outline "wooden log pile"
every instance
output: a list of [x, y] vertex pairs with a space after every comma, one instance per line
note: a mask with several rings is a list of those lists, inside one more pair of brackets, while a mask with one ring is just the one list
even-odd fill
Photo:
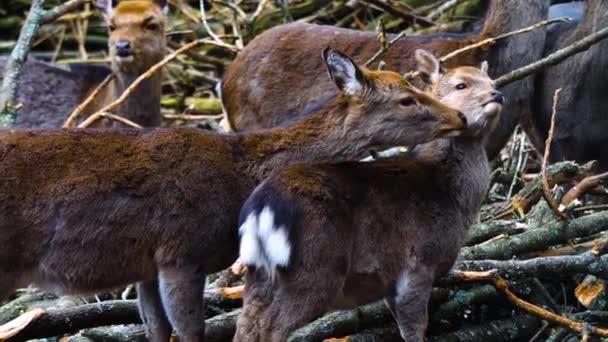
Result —
[[[430, 303], [428, 341], [500, 341], [511, 340], [552, 341], [597, 340], [608, 335], [608, 204], [603, 174], [597, 174], [592, 163], [582, 164], [566, 161], [547, 166], [543, 177], [542, 156], [532, 148], [523, 132], [518, 129], [493, 166], [491, 187], [480, 215], [480, 222], [471, 228], [469, 239], [451, 273], [436, 283]], [[305, 0], [283, 1], [206, 1], [204, 16], [198, 1], [174, 0], [171, 7], [171, 19], [168, 33], [170, 50], [175, 51], [190, 41], [215, 35], [231, 48], [214, 45], [200, 45], [176, 57], [166, 68], [162, 103], [166, 125], [185, 125], [217, 130], [221, 109], [219, 97], [215, 87], [225, 69], [241, 46], [266, 29], [293, 20], [319, 23], [379, 32], [380, 40], [384, 33], [457, 32], [470, 28], [485, 10], [485, 2], [476, 0], [445, 1], [413, 0], [394, 1], [372, 0], [350, 1]], [[58, 296], [32, 288], [22, 290], [0, 306], [0, 340], [15, 341], [62, 336], [63, 341], [123, 341], [144, 340], [133, 288], [91, 296]], [[59, 64], [85, 60], [105, 64], [106, 33], [99, 16], [86, 1], [81, 1], [69, 12], [54, 11], [60, 2], [46, 1], [42, 25], [34, 42], [31, 55]], [[400, 341], [399, 332], [384, 302], [376, 302], [354, 309], [329, 313], [292, 334], [290, 341]], [[205, 296], [207, 307], [206, 336], [208, 341], [231, 341], [241, 300], [230, 295], [225, 288], [242, 285], [242, 278], [228, 269], [210, 277]], [[31, 1], [20, 0], [0, 3], [0, 53], [8, 52], [14, 46]], [[559, 206], [557, 210], [547, 203], [547, 191]]]

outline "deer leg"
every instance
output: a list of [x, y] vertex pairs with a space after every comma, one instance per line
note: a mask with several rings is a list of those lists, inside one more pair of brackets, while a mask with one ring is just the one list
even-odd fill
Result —
[[245, 288], [243, 302], [243, 307], [236, 324], [236, 332], [233, 339], [234, 342], [265, 342], [260, 336], [261, 331], [268, 329], [268, 322], [267, 317], [271, 316], [268, 311], [273, 299], [273, 286], [271, 281], [264, 270], [255, 270], [252, 266], [245, 275]]
[[397, 292], [395, 298], [389, 298], [385, 300], [391, 310], [399, 328], [401, 336], [406, 342], [423, 342], [428, 322], [428, 303], [430, 296], [434, 277], [432, 270], [403, 273], [397, 284]]
[[162, 268], [159, 273], [160, 294], [164, 308], [170, 323], [175, 328], [176, 334], [181, 342], [204, 342], [204, 321], [205, 315], [203, 299], [203, 294], [205, 283], [205, 275], [190, 269], [171, 268]]
[[140, 282], [136, 284], [136, 288], [138, 296], [138, 306], [140, 315], [146, 331], [146, 337], [153, 342], [167, 342], [170, 338], [172, 328], [168, 321], [162, 305], [159, 290], [159, 285], [157, 280], [154, 281]]
[[[340, 284], [343, 284], [343, 277], [337, 276], [331, 280], [332, 275], [322, 275], [326, 278], [320, 278], [316, 275], [308, 275], [305, 280], [303, 277], [291, 282], [292, 286], [278, 289], [274, 296], [273, 300], [268, 312], [272, 316], [271, 318], [269, 335], [263, 336], [264, 338], [260, 341], [279, 342], [287, 341], [289, 335], [297, 329], [317, 318], [330, 309], [333, 302], [337, 295]], [[326, 279], [320, 282], [319, 279]]]

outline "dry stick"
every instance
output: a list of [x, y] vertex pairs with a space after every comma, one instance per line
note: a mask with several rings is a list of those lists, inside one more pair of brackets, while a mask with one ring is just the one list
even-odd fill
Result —
[[204, 0], [200, 0], [200, 6], [199, 4], [201, 15], [201, 20], [204, 27], [207, 32], [211, 38], [215, 41], [219, 43], [223, 43], [223, 41], [213, 32], [208, 23], [206, 17], [206, 13], [204, 4]]
[[[557, 324], [578, 332], [582, 332], [586, 324], [583, 322], [573, 320], [556, 314], [528, 302], [518, 297], [512, 292], [509, 290], [507, 282], [499, 276], [497, 276], [493, 269], [489, 271], [481, 272], [463, 272], [461, 279], [469, 281], [491, 281], [495, 287], [504, 293], [508, 299], [518, 307], [523, 310], [542, 319], [552, 323]], [[604, 329], [591, 326], [588, 326], [591, 333], [602, 336], [608, 336], [608, 329]]]
[[449, 0], [444, 3], [440, 5], [437, 9], [430, 13], [427, 17], [430, 20], [435, 20], [438, 18], [445, 12], [451, 8], [459, 4], [464, 1], [462, 0]]
[[549, 66], [557, 64], [569, 57], [580, 52], [584, 51], [596, 43], [608, 37], [608, 27], [606, 27], [592, 34], [591, 34], [569, 46], [556, 51], [548, 56], [535, 62], [504, 75], [495, 80], [495, 86], [500, 87], [518, 80]]
[[[558, 315], [540, 307], [530, 303], [518, 297], [510, 291], [505, 280], [499, 277], [494, 279], [493, 280], [494, 286], [505, 294], [509, 300], [521, 309], [529, 313], [537, 316], [547, 321], [558, 324], [578, 332], [582, 332], [585, 327], [585, 323], [583, 322], [577, 321]], [[591, 333], [602, 336], [608, 336], [608, 329], [599, 328], [588, 325]]]
[[111, 81], [114, 77], [114, 74], [110, 74], [105, 78], [83, 102], [79, 104], [66, 120], [62, 126], [63, 128], [74, 127], [76, 118], [80, 115], [89, 104], [96, 98], [103, 88], [105, 88]]
[[[150, 77], [160, 70], [163, 66], [175, 58], [180, 54], [201, 44], [208, 44], [218, 46], [236, 52], [236, 47], [224, 43], [206, 39], [200, 39], [189, 43], [176, 50], [172, 53], [168, 55], [161, 61], [154, 65], [144, 73], [137, 78], [121, 95], [118, 99], [102, 108], [90, 117], [95, 117], [93, 121], [98, 119], [104, 116], [100, 113], [110, 112], [116, 108], [125, 101], [142, 82]], [[92, 118], [88, 118], [85, 122], [81, 123], [80, 128], [85, 124], [89, 125], [93, 122], [87, 122]]]
[[563, 17], [555, 19], [542, 21], [531, 26], [510, 32], [503, 34], [497, 36], [492, 38], [488, 38], [481, 41], [462, 48], [454, 51], [440, 58], [440, 62], [445, 62], [450, 59], [458, 55], [471, 50], [488, 45], [494, 44], [499, 40], [507, 38], [516, 35], [529, 32], [545, 26], [560, 22], [568, 22], [571, 20], [567, 17]]
[[86, 128], [96, 121], [102, 118], [106, 118], [120, 122], [132, 127], [137, 128], [143, 128], [140, 125], [123, 117], [111, 113], [105, 112], [97, 113], [89, 117], [78, 126], [80, 128]]
[[[571, 20], [566, 17], [562, 17], [555, 19], [542, 21], [528, 27], [502, 34], [492, 38], [488, 38], [473, 44], [469, 45], [443, 56], [439, 59], [442, 64], [449, 60], [461, 54], [469, 51], [475, 49], [483, 47], [483, 46], [495, 44], [498, 41], [512, 36], [521, 34], [526, 33], [545, 26], [560, 22], [567, 22]], [[406, 77], [410, 78], [414, 78], [419, 75], [419, 71], [406, 73]], [[496, 87], [506, 84], [506, 83], [499, 85], [497, 82]], [[506, 82], [509, 83], [514, 81], [518, 79], [516, 79]]]
[[256, 9], [252, 15], [247, 19], [247, 21], [249, 24], [253, 24], [253, 23], [261, 13], [265, 6], [268, 2], [270, 0], [260, 0]]
[[54, 21], [65, 14], [74, 10], [89, 0], [69, 0], [64, 3], [46, 11], [41, 18], [41, 24], [46, 24]]
[[406, 31], [405, 30], [401, 32], [391, 40], [373, 55], [369, 60], [365, 62], [364, 66], [366, 67], [373, 63], [381, 57], [388, 49], [394, 45], [394, 43], [406, 35]]
[[162, 116], [166, 119], [177, 120], [186, 120], [190, 121], [205, 120], [215, 120], [220, 119], [224, 116], [223, 114], [211, 115], [203, 115], [181, 114], [166, 114]]
[[542, 163], [541, 168], [541, 175], [543, 195], [545, 199], [548, 203], [553, 212], [561, 219], [567, 219], [566, 215], [560, 211], [557, 203], [551, 192], [551, 191], [547, 177], [547, 168], [548, 162], [550, 155], [550, 147], [553, 139], [555, 124], [555, 118], [557, 110], [556, 110], [559, 98], [559, 94], [563, 88], [559, 88], [554, 92], [552, 113], [550, 126], [547, 139], [545, 143], [545, 149]]
[[425, 27], [436, 26], [435, 22], [432, 21], [427, 18], [416, 15], [395, 7], [389, 2], [388, 3], [381, 0], [362, 0], [368, 4], [379, 8], [382, 10], [392, 14], [406, 20], [409, 25], [418, 24], [421, 26]]
[[566, 193], [563, 197], [559, 207], [560, 210], [564, 210], [567, 206], [582, 195], [598, 185], [603, 179], [608, 178], [608, 171], [600, 174], [587, 177], [582, 180]]

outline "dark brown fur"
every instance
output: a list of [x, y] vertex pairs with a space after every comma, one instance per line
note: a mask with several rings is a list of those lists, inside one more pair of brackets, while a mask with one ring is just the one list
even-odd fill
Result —
[[[355, 94], [343, 94], [323, 109], [290, 126], [251, 134], [221, 135], [188, 128], [101, 130], [62, 129], [48, 130], [6, 130], [0, 132], [0, 292], [0, 300], [5, 298], [17, 287], [32, 283], [55, 290], [77, 293], [97, 291], [137, 282], [140, 310], [150, 338], [156, 341], [167, 341], [172, 325], [182, 341], [203, 341], [204, 323], [202, 293], [206, 274], [227, 267], [237, 256], [238, 235], [236, 231], [239, 209], [252, 190], [271, 170], [297, 162], [359, 160], [372, 147], [425, 142], [463, 128], [461, 114], [414, 88], [396, 73], [359, 70], [361, 89]], [[350, 60], [338, 53], [329, 51], [325, 54], [331, 76], [336, 80], [355, 82], [338, 67], [350, 66]], [[417, 104], [403, 106], [399, 102], [404, 96], [413, 98]]]
[[[251, 41], [229, 66], [222, 85], [223, 102], [232, 129], [237, 131], [271, 127], [289, 119], [291, 114], [300, 112], [312, 102], [321, 100], [333, 91], [329, 82], [318, 82], [323, 76], [318, 72], [319, 62], [315, 57], [325, 45], [337, 46], [355, 59], [359, 63], [363, 63], [379, 49], [377, 34], [334, 27], [299, 23], [293, 23], [268, 30]], [[548, 11], [549, 0], [532, 1], [526, 0], [493, 0], [490, 5], [484, 28], [481, 32], [461, 35], [445, 34], [415, 37], [410, 35], [398, 41], [382, 58], [388, 69], [404, 73], [415, 68], [414, 51], [420, 47], [440, 56], [482, 39], [524, 27], [545, 19]], [[495, 77], [539, 59], [542, 55], [545, 36], [544, 28], [533, 32], [509, 38], [493, 46], [489, 50], [474, 50], [449, 61], [446, 66], [476, 65], [487, 58], [492, 68], [489, 75]], [[494, 134], [488, 141], [487, 151], [490, 157], [494, 157], [509, 137], [521, 113], [530, 112], [534, 90], [532, 76], [503, 88], [509, 103]], [[279, 105], [284, 99], [290, 99], [286, 108]]]
[[[601, 170], [608, 170], [608, 154], [606, 150], [608, 143], [608, 118], [605, 113], [608, 106], [606, 91], [608, 87], [608, 41], [604, 40], [584, 51], [565, 60], [559, 64], [548, 68], [537, 77], [535, 110], [532, 115], [525, 115], [523, 125], [538, 151], [543, 151], [549, 128], [553, 102], [553, 94], [557, 88], [562, 88], [557, 106], [556, 125], [551, 154], [552, 161], [567, 160], [576, 160], [582, 162], [593, 160], [599, 160]], [[608, 26], [608, 0], [587, 0], [585, 12], [578, 26], [568, 31], [561, 30], [548, 37], [545, 55], [566, 47], [588, 35]]]
[[[71, 63], [65, 69], [55, 65], [38, 60], [30, 56], [22, 68], [22, 72], [18, 82], [17, 100], [21, 105], [16, 120], [15, 127], [28, 128], [43, 128], [60, 127], [69, 115], [88, 95], [101, 81], [111, 73], [111, 69], [104, 66], [93, 65], [86, 63]], [[0, 58], [0, 70], [4, 69], [6, 58]]]
[[[432, 87], [446, 102], [464, 112], [470, 125], [465, 136], [451, 140], [443, 139], [423, 145], [416, 153], [416, 160], [403, 159], [368, 163], [294, 165], [273, 173], [250, 196], [241, 212], [241, 259], [248, 267], [243, 311], [239, 318], [234, 342], [284, 342], [292, 331], [331, 309], [350, 307], [386, 297], [400, 328], [402, 337], [408, 341], [422, 341], [427, 323], [427, 304], [434, 279], [450, 269], [466, 236], [467, 228], [476, 220], [479, 208], [489, 185], [489, 169], [483, 142], [496, 123], [501, 106], [494, 101], [502, 101], [486, 73], [470, 67], [447, 71]], [[282, 231], [292, 252], [287, 265], [279, 265], [282, 244], [267, 237]], [[463, 82], [467, 87], [457, 91], [455, 86]]]

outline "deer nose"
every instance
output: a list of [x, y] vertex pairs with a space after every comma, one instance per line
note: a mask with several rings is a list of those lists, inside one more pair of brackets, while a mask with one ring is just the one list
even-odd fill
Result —
[[458, 117], [462, 122], [465, 127], [467, 123], [467, 120], [464, 114], [463, 113], [459, 111], [457, 115]]
[[491, 94], [494, 101], [499, 103], [502, 104], [503, 104], [504, 100], [504, 96], [503, 96], [502, 92], [498, 91], [493, 91]]
[[117, 41], [115, 44], [116, 51], [118, 56], [121, 57], [126, 57], [130, 55], [130, 44], [128, 41], [124, 41], [120, 40], [122, 41]]

